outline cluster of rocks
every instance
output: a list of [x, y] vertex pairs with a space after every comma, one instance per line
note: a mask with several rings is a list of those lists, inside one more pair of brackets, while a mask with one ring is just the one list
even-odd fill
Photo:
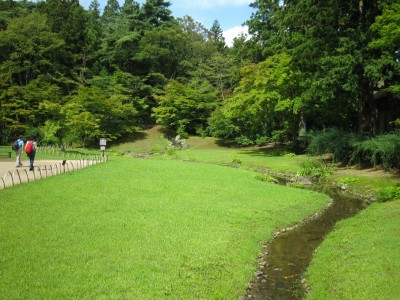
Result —
[[173, 139], [169, 140], [169, 146], [170, 146], [176, 149], [188, 149], [190, 147], [186, 140], [185, 139], [181, 139], [180, 135], [178, 135]]

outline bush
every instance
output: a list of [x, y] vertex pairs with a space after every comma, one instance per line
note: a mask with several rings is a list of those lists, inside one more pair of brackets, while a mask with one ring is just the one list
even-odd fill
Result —
[[322, 179], [323, 178], [327, 177], [329, 175], [333, 174], [333, 167], [330, 165], [328, 165], [319, 160], [315, 159], [310, 159], [301, 163], [300, 168], [301, 166], [301, 170], [297, 172], [297, 176], [305, 176]]
[[287, 153], [286, 154], [285, 152], [284, 157], [294, 157], [297, 155], [295, 153], [291, 152]]
[[249, 146], [254, 144], [254, 141], [247, 137], [242, 135], [242, 136], [235, 138], [235, 143], [241, 146]]
[[239, 166], [242, 162], [237, 156], [235, 153], [232, 155], [231, 162], [231, 164]]
[[386, 202], [391, 200], [400, 199], [400, 187], [390, 186], [392, 187], [387, 187], [380, 190], [377, 198], [378, 202]]
[[307, 145], [307, 152], [311, 155], [320, 155], [326, 153], [332, 153], [334, 161], [339, 161], [346, 164], [357, 164], [366, 163], [374, 165], [372, 166], [382, 165], [385, 170], [389, 170], [395, 168], [400, 169], [400, 131], [384, 134], [371, 138], [358, 134], [347, 132], [341, 129], [333, 128], [318, 132], [309, 132], [305, 135], [304, 140]]
[[264, 136], [260, 136], [262, 137], [258, 137], [255, 142], [258, 146], [262, 146], [268, 143], [269, 142], [269, 138]]
[[277, 179], [271, 175], [269, 174], [257, 174], [256, 177], [257, 180], [268, 182], [277, 183]]
[[320, 155], [326, 153], [333, 153], [333, 161], [339, 161], [345, 163], [350, 162], [354, 148], [354, 144], [361, 141], [366, 138], [361, 135], [345, 131], [344, 129], [331, 128], [326, 130], [317, 132], [308, 132], [304, 137], [307, 145], [307, 152], [311, 155]]
[[359, 179], [354, 177], [345, 177], [347, 178], [343, 178], [338, 181], [339, 184], [346, 184], [353, 183], [359, 181]]
[[389, 170], [393, 168], [400, 168], [400, 130], [389, 134], [384, 134], [368, 140], [360, 142], [354, 144], [354, 148], [351, 160], [352, 163], [368, 162], [375, 166], [382, 165], [385, 170]]

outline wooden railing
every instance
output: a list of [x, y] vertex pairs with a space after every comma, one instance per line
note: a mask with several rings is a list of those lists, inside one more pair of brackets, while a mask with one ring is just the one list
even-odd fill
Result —
[[46, 178], [60, 174], [73, 171], [107, 161], [109, 157], [100, 155], [82, 157], [82, 154], [80, 158], [65, 159], [65, 158], [55, 163], [48, 164], [36, 167], [34, 167], [33, 171], [29, 171], [26, 169], [16, 169], [12, 171], [7, 171], [5, 175], [0, 178], [0, 189], [2, 189], [26, 182], [30, 182], [32, 181]]

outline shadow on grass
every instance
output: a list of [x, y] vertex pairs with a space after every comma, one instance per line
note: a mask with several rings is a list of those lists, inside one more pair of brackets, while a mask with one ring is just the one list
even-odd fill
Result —
[[128, 134], [123, 137], [122, 137], [117, 140], [112, 142], [113, 145], [120, 145], [124, 143], [130, 143], [138, 141], [147, 139], [148, 135], [147, 133], [143, 132], [133, 132], [135, 133]]
[[257, 148], [247, 148], [249, 149], [244, 148], [240, 151], [244, 154], [252, 156], [282, 156], [288, 153], [287, 148], [285, 145], [270, 145], [266, 146]]
[[110, 145], [115, 146], [119, 146], [126, 143], [134, 143], [140, 141], [147, 140], [145, 139], [150, 139], [155, 136], [157, 136], [157, 137], [161, 135], [168, 139], [174, 138], [177, 134], [175, 130], [169, 128], [165, 128], [160, 126], [155, 126], [148, 128], [143, 131], [134, 132], [126, 135], [110, 143]]

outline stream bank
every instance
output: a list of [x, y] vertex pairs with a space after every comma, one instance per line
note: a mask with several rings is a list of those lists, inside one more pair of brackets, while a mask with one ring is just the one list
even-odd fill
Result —
[[[277, 233], [268, 244], [264, 246], [263, 252], [259, 257], [259, 268], [256, 273], [256, 278], [248, 286], [247, 292], [243, 299], [282, 299], [289, 300], [302, 299], [307, 291], [303, 276], [311, 261], [314, 253], [317, 248], [322, 242], [324, 238], [334, 227], [335, 223], [343, 219], [354, 216], [368, 205], [368, 201], [360, 197], [343, 192], [336, 186], [328, 184], [323, 186], [317, 185], [312, 185], [308, 188], [328, 195], [333, 201], [321, 212], [317, 213], [300, 223], [290, 228], [284, 229]], [[279, 180], [281, 184], [286, 184], [287, 179]]]

